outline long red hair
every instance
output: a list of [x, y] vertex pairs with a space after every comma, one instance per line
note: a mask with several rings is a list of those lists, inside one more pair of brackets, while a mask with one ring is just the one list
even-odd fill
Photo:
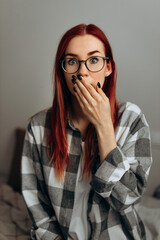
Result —
[[[112, 121], [115, 129], [118, 121], [118, 106], [116, 98], [116, 70], [115, 63], [113, 59], [112, 50], [108, 40], [103, 31], [95, 25], [91, 24], [87, 25], [83, 23], [72, 28], [65, 33], [62, 38], [59, 44], [56, 55], [54, 68], [53, 73], [54, 90], [54, 94], [53, 103], [51, 109], [51, 117], [50, 121], [51, 127], [50, 135], [48, 138], [47, 145], [50, 150], [47, 154], [50, 154], [50, 163], [54, 162], [54, 167], [56, 176], [60, 179], [62, 179], [64, 174], [64, 165], [69, 166], [68, 145], [66, 128], [67, 126], [67, 114], [70, 109], [72, 105], [71, 98], [71, 94], [67, 86], [64, 76], [62, 68], [60, 62], [63, 58], [67, 47], [71, 39], [77, 36], [81, 35], [90, 34], [98, 38], [104, 45], [105, 49], [105, 53], [111, 62], [112, 68], [112, 72], [110, 76], [106, 77], [103, 87], [103, 90], [109, 99], [111, 108]], [[91, 123], [88, 127], [87, 132], [85, 143], [84, 165], [84, 169], [83, 173], [87, 175], [91, 174], [91, 169], [93, 161], [98, 153], [98, 145], [95, 149], [96, 132], [94, 127]]]

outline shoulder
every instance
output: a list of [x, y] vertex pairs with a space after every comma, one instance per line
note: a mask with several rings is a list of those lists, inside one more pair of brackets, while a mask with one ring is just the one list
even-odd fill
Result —
[[133, 103], [129, 102], [120, 102], [119, 105], [119, 113], [118, 111], [119, 120], [118, 125], [125, 126], [130, 126], [134, 123], [139, 121], [143, 122], [144, 125], [148, 125], [148, 124], [145, 117], [143, 112], [142, 111], [140, 107]]
[[50, 123], [51, 109], [49, 108], [47, 109], [45, 109], [39, 112], [38, 112], [32, 116], [30, 118], [29, 123], [32, 127], [37, 126], [48, 128], [49, 128]]
[[145, 117], [142, 111], [139, 106], [130, 102], [126, 102], [122, 103], [119, 103], [119, 116], [118, 123], [115, 134], [116, 134], [116, 139], [119, 145], [121, 146], [125, 143], [127, 139], [133, 136], [135, 136], [136, 140], [141, 137], [149, 139], [150, 138], [149, 127]]
[[140, 115], [142, 111], [141, 111], [140, 107], [133, 103], [126, 101], [128, 102], [120, 102], [118, 103], [119, 109], [119, 115], [124, 114], [124, 113], [127, 114], [133, 114], [133, 113], [137, 115]]
[[[50, 117], [51, 113], [50, 109], [45, 109], [47, 110], [43, 110], [33, 115], [29, 120], [28, 126], [27, 126], [25, 135], [23, 152], [23, 156], [27, 156], [28, 157], [30, 162], [32, 161], [36, 163], [40, 163], [45, 164], [45, 161], [48, 165], [48, 159], [46, 155], [47, 143], [48, 138], [50, 133], [49, 127], [50, 121]], [[38, 169], [39, 167], [37, 164], [36, 168]]]
[[29, 120], [29, 122], [26, 130], [27, 130], [28, 134], [29, 133], [36, 138], [43, 138], [48, 135], [50, 128], [50, 123], [51, 109], [49, 108], [44, 110], [43, 110], [33, 115]]

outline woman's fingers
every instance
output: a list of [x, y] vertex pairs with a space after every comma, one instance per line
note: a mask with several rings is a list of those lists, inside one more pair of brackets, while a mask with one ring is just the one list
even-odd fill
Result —
[[82, 76], [82, 80], [77, 80], [77, 82], [76, 82], [78, 87], [80, 90], [82, 94], [86, 99], [88, 103], [93, 103], [93, 102], [101, 99], [101, 98], [97, 91], [96, 90], [91, 84], [87, 83], [87, 82]]
[[76, 96], [79, 103], [82, 108], [84, 108], [84, 106], [88, 104], [87, 100], [86, 99], [82, 94], [80, 89], [79, 88], [75, 82], [75, 84], [73, 88], [74, 92], [75, 90], [75, 96]]
[[98, 81], [96, 89], [97, 91], [103, 99], [104, 100], [108, 99], [106, 95], [102, 89], [100, 83]]
[[97, 126], [100, 124], [106, 123], [108, 118], [110, 115], [110, 105], [109, 100], [101, 88], [100, 84], [98, 82], [97, 86], [93, 87], [90, 83], [85, 82], [85, 80], [83, 79], [81, 80], [76, 80], [76, 82], [72, 85], [74, 85], [75, 95], [83, 111], [89, 120], [90, 121], [91, 121], [93, 125]]

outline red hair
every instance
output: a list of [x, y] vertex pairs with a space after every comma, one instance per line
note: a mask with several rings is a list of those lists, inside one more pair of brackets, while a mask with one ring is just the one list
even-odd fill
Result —
[[[70, 109], [72, 105], [71, 98], [71, 94], [67, 86], [62, 69], [60, 63], [64, 56], [65, 51], [71, 39], [77, 36], [81, 35], [90, 34], [98, 38], [104, 45], [105, 49], [105, 53], [111, 62], [112, 68], [112, 72], [110, 76], [106, 77], [103, 87], [103, 90], [109, 99], [110, 102], [112, 121], [115, 129], [118, 121], [118, 106], [116, 98], [116, 70], [115, 63], [113, 59], [112, 50], [108, 40], [103, 31], [95, 25], [91, 24], [87, 25], [81, 24], [72, 28], [65, 33], [62, 38], [59, 44], [56, 55], [54, 69], [53, 73], [54, 89], [54, 96], [53, 103], [51, 109], [51, 117], [50, 121], [51, 127], [50, 135], [47, 142], [48, 150], [50, 146], [50, 163], [54, 162], [54, 167], [56, 176], [60, 179], [62, 179], [64, 174], [64, 165], [69, 166], [68, 145], [66, 128], [67, 126], [67, 114]], [[88, 175], [90, 174], [93, 161], [98, 153], [98, 145], [96, 149], [95, 147], [96, 133], [93, 125], [89, 124], [86, 137], [85, 143], [84, 174]]]

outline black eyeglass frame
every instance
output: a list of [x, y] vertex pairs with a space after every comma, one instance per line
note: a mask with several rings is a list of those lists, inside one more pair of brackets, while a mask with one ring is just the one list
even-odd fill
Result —
[[[63, 62], [68, 58], [65, 58], [61, 60], [60, 59], [61, 66], [63, 70], [64, 71], [69, 74], [73, 74], [79, 71], [80, 67], [81, 67], [81, 63], [84, 62], [87, 69], [91, 72], [98, 72], [102, 70], [104, 66], [104, 62], [105, 60], [109, 61], [109, 57], [96, 56], [92, 56], [90, 57], [85, 60], [79, 60], [78, 59], [73, 57], [73, 59], [74, 59], [78, 60], [79, 65], [78, 69], [76, 70], [78, 71], [72, 72], [67, 72], [63, 66]], [[103, 59], [104, 61], [103, 60], [103, 65], [101, 69], [97, 71], [91, 71], [88, 67], [86, 63], [88, 60], [89, 59], [94, 57], [99, 57]]]

